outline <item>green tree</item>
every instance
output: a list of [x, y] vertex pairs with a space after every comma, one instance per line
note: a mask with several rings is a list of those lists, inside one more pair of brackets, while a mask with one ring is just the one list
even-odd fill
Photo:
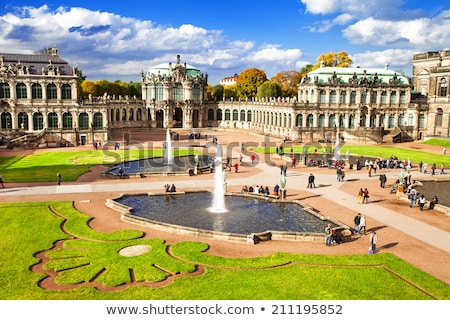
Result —
[[235, 84], [231, 85], [228, 85], [224, 86], [224, 95], [225, 99], [230, 100], [228, 99], [234, 98], [232, 99], [237, 99], [238, 95], [237, 94], [237, 89]]
[[221, 101], [223, 97], [224, 91], [224, 86], [220, 84], [213, 86], [211, 93], [211, 96], [214, 101]]
[[305, 77], [309, 72], [313, 70], [314, 66], [312, 64], [308, 64], [306, 65], [300, 69], [301, 79]]
[[275, 76], [270, 79], [281, 87], [281, 97], [290, 97], [297, 96], [298, 92], [298, 85], [302, 77], [301, 72], [294, 70], [289, 70], [287, 71], [282, 71], [275, 75]]
[[240, 74], [236, 83], [236, 88], [238, 97], [242, 99], [251, 98], [256, 96], [258, 87], [266, 81], [267, 79], [265, 71], [254, 68], [249, 69], [245, 70]]
[[257, 97], [262, 98], [275, 98], [280, 97], [282, 92], [281, 88], [279, 84], [273, 81], [267, 80], [261, 85], [257, 88]]
[[95, 83], [97, 87], [97, 96], [100, 96], [104, 94], [105, 93], [110, 94], [110, 83], [106, 80], [97, 80]]
[[329, 52], [325, 54], [321, 54], [318, 58], [316, 63], [312, 69], [316, 69], [320, 67], [322, 63], [327, 67], [347, 67], [351, 66], [352, 62], [351, 58], [348, 55], [345, 51], [341, 51], [336, 53], [334, 52]]
[[85, 80], [81, 82], [80, 87], [81, 91], [80, 93], [80, 97], [88, 97], [89, 95], [96, 96], [97, 96], [97, 85], [91, 80]]

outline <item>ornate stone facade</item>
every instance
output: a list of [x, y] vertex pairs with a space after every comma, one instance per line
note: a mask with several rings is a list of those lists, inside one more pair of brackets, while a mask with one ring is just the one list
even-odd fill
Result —
[[447, 85], [450, 80], [450, 51], [417, 54], [413, 57], [413, 82], [390, 69], [341, 68], [321, 67], [309, 73], [300, 83], [297, 97], [224, 101], [218, 102], [206, 101], [207, 74], [202, 74], [199, 69], [181, 62], [178, 55], [176, 63], [161, 64], [141, 73], [142, 100], [107, 96], [83, 99], [78, 96], [79, 73], [76, 67], [72, 67], [58, 56], [56, 48], [50, 48], [46, 53], [34, 55], [0, 54], [0, 133], [4, 138], [20, 136], [21, 141], [26, 141], [31, 137], [46, 137], [46, 141], [68, 145], [90, 144], [94, 142], [108, 143], [111, 139], [111, 132], [116, 129], [155, 128], [177, 128], [191, 130], [197, 128], [217, 128], [243, 130], [301, 141], [333, 140], [338, 133], [347, 140], [363, 143], [390, 139], [401, 131], [416, 140], [432, 135], [449, 137], [450, 103]]
[[450, 50], [444, 50], [444, 51], [415, 54], [412, 61], [413, 69], [413, 78], [412, 80], [414, 88], [424, 96], [429, 107], [428, 115], [426, 125], [427, 130], [426, 135], [429, 136], [450, 137], [450, 92], [449, 88], [450, 78]]
[[203, 127], [203, 123], [202, 119], [204, 118], [203, 108], [206, 95], [207, 81], [207, 75], [201, 74], [200, 70], [185, 63], [181, 64], [179, 54], [176, 65], [164, 64], [151, 68], [145, 75], [142, 71], [142, 98], [149, 111], [151, 120], [150, 127], [167, 128], [196, 128]]

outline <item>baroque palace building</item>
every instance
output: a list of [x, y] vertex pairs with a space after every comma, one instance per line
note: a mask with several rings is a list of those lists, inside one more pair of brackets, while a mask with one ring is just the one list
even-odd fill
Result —
[[0, 132], [2, 145], [29, 147], [85, 145], [98, 142], [104, 145], [118, 139], [114, 132], [168, 128], [174, 131], [193, 131], [205, 128], [244, 130], [300, 142], [331, 141], [338, 137], [347, 141], [364, 143], [419, 140], [432, 136], [449, 137], [450, 101], [448, 86], [450, 79], [450, 51], [431, 52], [414, 55], [412, 80], [387, 68], [338, 68], [321, 66], [307, 75], [300, 83], [297, 97], [285, 98], [256, 98], [241, 100], [208, 101], [206, 95], [208, 76], [196, 68], [180, 61], [180, 55], [175, 63], [160, 64], [141, 73], [142, 98], [113, 96], [106, 93], [100, 97], [79, 97], [80, 71], [60, 58], [56, 48], [50, 48], [44, 53], [31, 55], [0, 53]]

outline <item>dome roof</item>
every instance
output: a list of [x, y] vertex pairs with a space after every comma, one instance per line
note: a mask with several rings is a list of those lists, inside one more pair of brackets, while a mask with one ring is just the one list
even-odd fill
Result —
[[201, 74], [201, 70], [197, 68], [188, 64], [178, 64], [174, 65], [170, 63], [163, 63], [156, 66], [150, 68], [147, 72], [147, 76], [152, 76], [150, 75], [159, 76], [157, 75], [166, 76], [170, 76], [171, 74], [171, 70], [178, 69], [176, 68], [181, 68], [186, 69], [186, 74], [193, 77], [202, 75]]

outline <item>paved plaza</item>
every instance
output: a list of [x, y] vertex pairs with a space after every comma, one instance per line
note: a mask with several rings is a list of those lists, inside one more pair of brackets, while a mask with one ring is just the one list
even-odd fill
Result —
[[[322, 215], [332, 217], [353, 228], [353, 216], [360, 211], [366, 216], [369, 230], [377, 230], [380, 241], [380, 252], [391, 252], [450, 284], [450, 217], [433, 210], [420, 212], [418, 208], [409, 208], [408, 203], [395, 194], [391, 194], [388, 188], [380, 188], [377, 173], [369, 177], [366, 170], [346, 170], [345, 182], [337, 182], [335, 169], [309, 167], [299, 164], [292, 169], [288, 160], [277, 156], [258, 157], [254, 164], [251, 164], [249, 146], [242, 153], [241, 144], [248, 146], [279, 145], [281, 141], [244, 133], [216, 132], [216, 136], [234, 162], [239, 161], [240, 154], [244, 157], [238, 173], [231, 172], [227, 174], [227, 191], [240, 191], [243, 185], [262, 185], [271, 188], [280, 181], [280, 164], [287, 163], [287, 199], [297, 199], [317, 209]], [[101, 175], [105, 167], [97, 167], [74, 183], [64, 182], [59, 187], [56, 183], [34, 184], [9, 184], [6, 189], [0, 190], [0, 202], [59, 200], [73, 200], [76, 208], [94, 217], [93, 227], [110, 231], [108, 228], [135, 228], [119, 220], [119, 216], [104, 205], [105, 199], [115, 197], [124, 193], [138, 193], [154, 191], [162, 191], [165, 183], [175, 183], [178, 191], [197, 190], [213, 190], [214, 184], [213, 175], [207, 173], [196, 176], [174, 176], [135, 178], [120, 181], [106, 178]], [[354, 236], [342, 244], [330, 248], [320, 243], [301, 243], [286, 241], [271, 241], [254, 245], [247, 245], [231, 243], [226, 244], [211, 240], [211, 251], [219, 254], [243, 256], [253, 256], [283, 250], [303, 253], [354, 254], [366, 253], [369, 245], [368, 236]], [[360, 187], [367, 187], [370, 191], [370, 200], [368, 204], [357, 204], [357, 193]], [[184, 236], [167, 234], [151, 230], [144, 230], [151, 236], [160, 236], [169, 242], [183, 240]], [[382, 169], [388, 180], [387, 186], [397, 179], [400, 169]], [[316, 189], [307, 189], [307, 180], [310, 173], [316, 176]], [[416, 179], [428, 179], [432, 178], [413, 170], [413, 174]], [[445, 174], [432, 179], [448, 179]]]

